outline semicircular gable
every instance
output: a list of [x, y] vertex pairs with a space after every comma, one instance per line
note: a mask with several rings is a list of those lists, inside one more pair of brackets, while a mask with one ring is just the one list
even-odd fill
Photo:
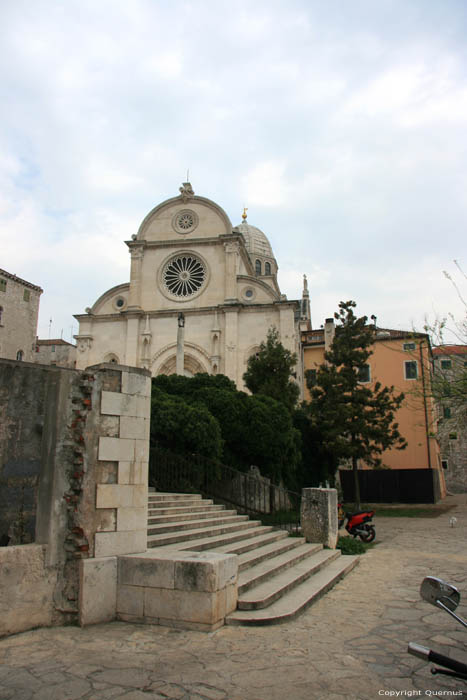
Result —
[[[126, 308], [130, 285], [129, 283], [123, 283], [125, 284], [118, 285], [108, 290], [97, 299], [91, 308], [91, 314], [96, 315], [100, 313], [115, 313]], [[124, 303], [120, 308], [113, 305], [113, 301], [119, 298], [124, 299]]]
[[[149, 212], [140, 225], [136, 236], [136, 240], [158, 240], [179, 239], [183, 236], [192, 234], [196, 237], [206, 235], [217, 235], [231, 233], [233, 226], [227, 214], [218, 204], [207, 198], [199, 196], [194, 196], [186, 200], [179, 196], [164, 201]], [[192, 227], [178, 228], [176, 219], [177, 215], [194, 212], [194, 223]]]

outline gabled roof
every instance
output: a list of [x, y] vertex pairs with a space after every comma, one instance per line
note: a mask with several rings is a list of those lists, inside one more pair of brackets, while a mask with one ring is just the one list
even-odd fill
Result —
[[42, 288], [18, 277], [17, 276], [2, 269], [0, 269], [0, 276], [5, 277], [25, 286], [41, 293], [44, 292]]
[[438, 346], [433, 348], [433, 354], [436, 356], [463, 355], [467, 355], [467, 345], [444, 345]]

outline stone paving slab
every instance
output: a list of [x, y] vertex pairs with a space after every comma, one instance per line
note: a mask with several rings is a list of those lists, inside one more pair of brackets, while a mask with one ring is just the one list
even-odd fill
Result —
[[[35, 630], [0, 640], [0, 700], [158, 700], [170, 698], [177, 700], [369, 700], [393, 697], [436, 697], [467, 697], [467, 683], [430, 675], [430, 666], [406, 653], [407, 643], [412, 640], [467, 661], [467, 634], [454, 620], [419, 599], [420, 580], [427, 574], [443, 577], [458, 586], [462, 594], [460, 613], [467, 617], [467, 495], [446, 498], [456, 509], [435, 519], [375, 518], [378, 545], [361, 558], [360, 565], [315, 605], [294, 621], [271, 628], [224, 627], [210, 634], [116, 622], [84, 628], [68, 627]], [[452, 514], [458, 519], [454, 528], [449, 525]]]

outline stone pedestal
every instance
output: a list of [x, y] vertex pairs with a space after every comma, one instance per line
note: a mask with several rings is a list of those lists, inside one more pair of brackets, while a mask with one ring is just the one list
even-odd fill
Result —
[[325, 546], [334, 549], [336, 548], [338, 531], [337, 500], [337, 490], [324, 488], [306, 488], [302, 490], [301, 511], [301, 521], [302, 533], [307, 542], [321, 543]]

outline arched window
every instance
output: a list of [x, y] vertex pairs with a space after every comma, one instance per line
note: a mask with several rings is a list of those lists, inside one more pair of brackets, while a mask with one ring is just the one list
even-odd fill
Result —
[[255, 271], [257, 275], [261, 275], [262, 273], [262, 267], [261, 262], [258, 258], [255, 263]]
[[22, 361], [24, 356], [24, 354], [22, 350], [18, 350], [17, 354], [16, 355], [16, 360], [18, 361]]
[[271, 264], [268, 262], [266, 262], [265, 265], [265, 275], [271, 275]]

